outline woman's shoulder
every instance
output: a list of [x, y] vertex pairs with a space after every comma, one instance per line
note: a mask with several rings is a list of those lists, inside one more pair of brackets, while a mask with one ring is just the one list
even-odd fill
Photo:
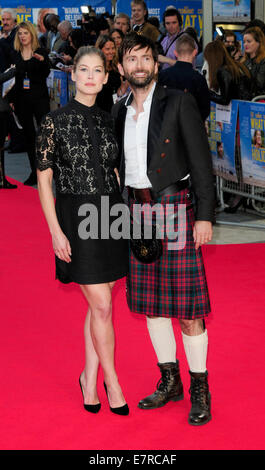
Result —
[[40, 46], [41, 47], [39, 47], [36, 49], [35, 50], [36, 54], [37, 53], [44, 54], [42, 53], [48, 54], [48, 53], [47, 49], [44, 48]]
[[39, 54], [46, 58], [48, 58], [48, 53], [47, 49], [46, 49], [42, 47], [39, 47], [33, 52]]
[[53, 110], [47, 113], [43, 119], [44, 120], [42, 121], [47, 123], [52, 121], [52, 122], [56, 123], [56, 121], [62, 117], [66, 117], [70, 115], [71, 113], [71, 109], [72, 109], [69, 103], [68, 103], [62, 107], [55, 110]]
[[22, 60], [22, 57], [20, 51], [18, 51], [14, 49], [13, 48], [10, 52], [10, 57], [11, 63], [17, 63], [17, 62]]

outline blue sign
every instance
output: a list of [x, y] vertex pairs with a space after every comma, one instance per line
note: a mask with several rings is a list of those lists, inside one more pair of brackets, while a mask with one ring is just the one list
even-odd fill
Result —
[[212, 101], [210, 115], [205, 124], [212, 156], [213, 170], [214, 174], [223, 178], [234, 182], [238, 181], [236, 172], [235, 161], [235, 140], [238, 112], [238, 101], [232, 100], [230, 107], [221, 107]]
[[241, 159], [242, 164], [243, 182], [247, 184], [258, 186], [265, 187], [265, 103], [258, 103], [239, 101], [240, 137]]
[[51, 110], [54, 110], [67, 104], [68, 100], [68, 74], [62, 71], [58, 70], [52, 69], [47, 79], [47, 84], [50, 98]]
[[[29, 21], [37, 27], [38, 33], [44, 32], [42, 20], [46, 13], [54, 13], [58, 14], [61, 20], [67, 20], [72, 23], [73, 27], [77, 27], [77, 20], [80, 20], [82, 15], [80, 7], [85, 4], [80, 0], [77, 2], [73, 2], [73, 0], [47, 0], [45, 3], [40, 0], [34, 0], [26, 2], [24, 6], [16, 0], [8, 0], [6, 7], [16, 9], [17, 13], [17, 22]], [[98, 15], [107, 12], [111, 13], [112, 7], [111, 0], [89, 0], [88, 4], [95, 10]], [[0, 9], [0, 20], [1, 18], [1, 7]], [[6, 6], [2, 4], [2, 9]]]

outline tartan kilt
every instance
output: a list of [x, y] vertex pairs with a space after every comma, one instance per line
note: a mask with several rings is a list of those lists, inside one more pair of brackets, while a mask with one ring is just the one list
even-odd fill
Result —
[[[201, 249], [196, 250], [193, 238], [194, 214], [190, 191], [186, 188], [176, 194], [161, 197], [155, 202], [161, 204], [165, 211], [165, 204], [174, 204], [174, 232], [181, 230], [181, 219], [178, 221], [178, 204], [186, 204], [186, 242], [183, 249], [168, 250], [169, 241], [165, 233], [162, 239], [163, 253], [160, 259], [150, 264], [145, 264], [138, 261], [130, 250], [130, 258], [126, 292], [128, 305], [132, 312], [147, 315], [191, 320], [199, 318], [204, 319], [210, 312], [210, 303], [206, 277], [202, 256]], [[135, 200], [129, 199], [130, 212], [132, 215]], [[152, 200], [151, 207], [155, 204]]]

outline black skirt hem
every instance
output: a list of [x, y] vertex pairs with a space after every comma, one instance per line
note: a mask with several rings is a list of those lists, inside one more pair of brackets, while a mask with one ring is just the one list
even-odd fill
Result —
[[114, 273], [112, 270], [112, 272], [107, 274], [103, 277], [104, 276], [97, 277], [96, 273], [94, 277], [86, 278], [87, 279], [80, 278], [76, 275], [74, 274], [70, 276], [62, 272], [63, 271], [56, 270], [56, 280], [58, 280], [62, 283], [64, 284], [75, 283], [81, 285], [99, 284], [108, 283], [121, 279], [127, 275], [127, 271], [125, 270]]

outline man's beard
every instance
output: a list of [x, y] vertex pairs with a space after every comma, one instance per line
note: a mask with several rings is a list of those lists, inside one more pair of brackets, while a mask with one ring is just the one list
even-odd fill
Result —
[[155, 77], [155, 72], [154, 70], [150, 72], [143, 71], [139, 71], [136, 73], [146, 73], [148, 74], [144, 77], [143, 78], [141, 77], [138, 78], [134, 76], [135, 73], [134, 71], [134, 74], [130, 74], [126, 73], [124, 74], [124, 78], [128, 81], [130, 85], [136, 88], [144, 88], [148, 86], [153, 80]]

